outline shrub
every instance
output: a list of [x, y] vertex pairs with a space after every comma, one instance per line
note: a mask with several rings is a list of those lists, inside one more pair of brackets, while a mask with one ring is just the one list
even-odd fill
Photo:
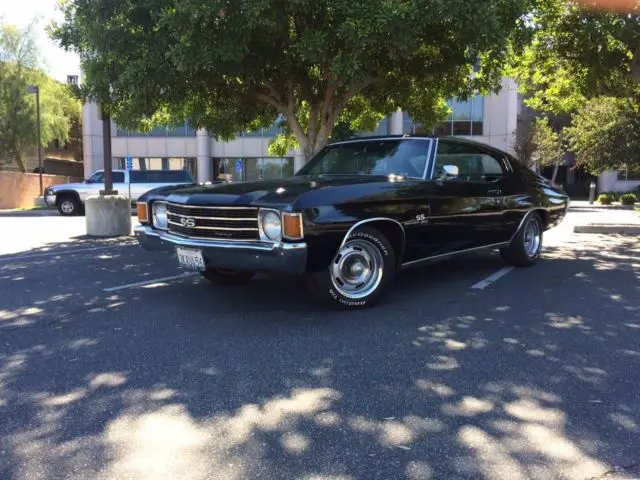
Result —
[[611, 205], [612, 201], [610, 196], [608, 194], [604, 193], [600, 195], [599, 195], [597, 199], [597, 202], [603, 205]]
[[637, 198], [635, 194], [631, 193], [627, 193], [625, 194], [620, 196], [620, 200], [623, 206], [624, 205], [634, 205], [634, 204], [637, 200]]
[[612, 202], [617, 201], [619, 201], [619, 198], [621, 194], [618, 192], [603, 192], [602, 196], [603, 195], [605, 195], [609, 197]]

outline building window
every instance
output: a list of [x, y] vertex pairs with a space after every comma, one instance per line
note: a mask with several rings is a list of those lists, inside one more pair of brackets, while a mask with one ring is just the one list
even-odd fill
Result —
[[185, 122], [184, 125], [176, 127], [171, 127], [159, 126], [155, 127], [148, 133], [132, 131], [116, 126], [116, 131], [115, 136], [122, 137], [175, 137], [196, 136], [196, 131], [190, 126], [188, 122]]
[[[196, 159], [192, 157], [167, 157], [163, 158], [159, 157], [132, 157], [132, 170], [136, 171], [153, 170], [188, 170], [195, 179], [196, 177]], [[126, 169], [126, 158], [122, 157], [116, 157], [114, 162], [115, 168], [122, 169]]]
[[283, 158], [271, 157], [259, 158], [255, 157], [249, 158], [244, 158], [213, 158], [214, 174], [214, 180], [233, 181], [249, 181], [258, 180], [281, 179], [293, 176], [294, 172], [294, 158]]
[[629, 170], [625, 168], [617, 171], [617, 181], [640, 181], [640, 169], [636, 170]]

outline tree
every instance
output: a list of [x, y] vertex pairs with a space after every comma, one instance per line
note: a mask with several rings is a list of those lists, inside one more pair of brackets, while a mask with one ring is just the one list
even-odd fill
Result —
[[514, 149], [517, 159], [523, 164], [529, 167], [533, 167], [534, 163], [534, 156], [536, 149], [536, 145], [533, 138], [534, 130], [534, 117], [526, 117], [518, 120], [514, 138]]
[[632, 170], [640, 169], [640, 110], [638, 104], [632, 100], [607, 97], [597, 97], [587, 103], [573, 118], [570, 126], [565, 129], [569, 142], [570, 148], [575, 152], [577, 163], [584, 166], [590, 173], [596, 175], [608, 170], [614, 170], [626, 167]]
[[519, 41], [527, 46], [514, 55], [511, 74], [520, 82], [522, 92], [530, 96], [527, 103], [538, 111], [565, 114], [577, 111], [590, 99], [601, 95], [625, 98], [638, 98], [640, 81], [640, 2], [627, 11], [621, 11], [591, 8], [586, 2], [576, 3], [564, 0], [540, 0], [526, 23], [529, 27], [523, 30]]
[[12, 25], [0, 25], [0, 157], [4, 157], [4, 161], [15, 161], [20, 171], [26, 172], [23, 156], [28, 149], [37, 148], [35, 95], [27, 93], [27, 85], [37, 85], [40, 89], [41, 115], [41, 135], [44, 146], [54, 139], [64, 142], [68, 141], [72, 122], [80, 117], [80, 104], [73, 96], [67, 86], [54, 81], [39, 70], [39, 57], [33, 33], [34, 23], [24, 29], [20, 29]]
[[534, 119], [532, 125], [532, 142], [535, 146], [535, 150], [532, 156], [534, 162], [540, 166], [554, 165], [554, 169], [551, 181], [555, 182], [562, 158], [566, 152], [566, 148], [564, 143], [562, 134], [556, 131], [553, 124], [547, 116], [542, 116]]
[[[355, 122], [352, 111], [371, 112], [380, 117], [403, 107], [417, 120], [429, 125], [436, 122], [445, 98], [458, 96], [464, 99], [473, 92], [498, 88], [510, 35], [518, 29], [529, 0], [256, 0], [250, 1], [202, 0], [69, 0], [63, 4], [64, 22], [52, 25], [51, 34], [64, 47], [79, 53], [84, 73], [84, 96], [108, 107], [117, 122], [125, 127], [145, 129], [157, 122], [178, 122], [187, 117], [195, 126], [206, 128], [219, 138], [228, 140], [242, 130], [271, 125], [280, 113], [286, 121], [289, 134], [308, 157], [327, 143], [336, 122]], [[482, 68], [471, 81], [472, 64], [479, 58]]]

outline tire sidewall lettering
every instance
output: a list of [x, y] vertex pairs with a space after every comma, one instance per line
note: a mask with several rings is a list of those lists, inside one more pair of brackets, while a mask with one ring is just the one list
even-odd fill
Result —
[[343, 305], [351, 307], [360, 306], [364, 306], [367, 304], [367, 300], [365, 299], [357, 301], [351, 300], [346, 299], [339, 294], [332, 288], [330, 288], [329, 291], [330, 294], [334, 300]]
[[[359, 300], [351, 300], [344, 297], [340, 294], [331, 286], [328, 291], [331, 297], [339, 304], [349, 307], [361, 307], [366, 306], [369, 302], [369, 298], [375, 295], [378, 290], [376, 290], [367, 297]], [[376, 236], [365, 232], [357, 232], [349, 236], [349, 238], [360, 238], [368, 241], [375, 245], [385, 257], [389, 257], [389, 250]]]
[[350, 236], [349, 238], [362, 238], [367, 240], [373, 243], [381, 252], [384, 256], [388, 256], [389, 253], [388, 250], [380, 240], [376, 237], [368, 233], [359, 232]]

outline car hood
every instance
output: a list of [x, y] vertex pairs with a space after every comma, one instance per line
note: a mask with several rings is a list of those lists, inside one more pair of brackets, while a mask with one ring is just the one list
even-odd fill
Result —
[[84, 188], [88, 185], [85, 183], [69, 183], [67, 184], [63, 184], [53, 185], [49, 187], [48, 186], [48, 190], [55, 192], [65, 190], [74, 190]]
[[176, 188], [164, 192], [169, 200], [177, 203], [199, 205], [246, 205], [283, 207], [289, 205], [293, 207], [306, 208], [327, 203], [329, 196], [333, 203], [370, 195], [380, 191], [396, 189], [402, 184], [413, 183], [413, 180], [393, 179], [383, 176], [350, 175], [336, 175], [332, 176], [301, 176], [284, 179], [205, 185]]

